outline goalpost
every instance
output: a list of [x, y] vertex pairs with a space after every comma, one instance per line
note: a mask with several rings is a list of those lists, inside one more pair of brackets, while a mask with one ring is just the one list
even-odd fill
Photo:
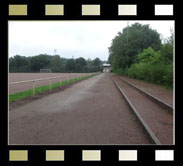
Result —
[[40, 73], [52, 73], [52, 70], [50, 69], [40, 69]]

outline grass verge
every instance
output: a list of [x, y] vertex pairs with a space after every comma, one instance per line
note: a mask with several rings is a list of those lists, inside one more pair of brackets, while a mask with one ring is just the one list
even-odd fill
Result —
[[[29, 97], [33, 95], [33, 91], [32, 88], [25, 91], [19, 92], [13, 94], [9, 94], [9, 103], [12, 103], [18, 101], [27, 97]], [[97, 73], [94, 73], [84, 76], [79, 77], [64, 81], [55, 83], [53, 84], [51, 84], [51, 89], [52, 89], [66, 85], [76, 82], [80, 80], [86, 79], [91, 77], [95, 75], [97, 75]], [[35, 88], [35, 95], [38, 94], [42, 93], [43, 92], [50, 91], [50, 85], [45, 85], [43, 86], [42, 86]]]

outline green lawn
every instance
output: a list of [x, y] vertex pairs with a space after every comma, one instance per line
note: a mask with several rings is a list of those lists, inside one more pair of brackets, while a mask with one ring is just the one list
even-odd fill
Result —
[[[31, 89], [29, 89], [25, 91], [12, 94], [9, 94], [9, 103], [10, 103], [21, 100], [22, 99], [33, 95], [33, 90]], [[97, 75], [97, 73], [93, 73], [86, 76], [82, 76], [77, 78], [75, 78], [68, 80], [52, 84], [51, 85], [51, 89], [52, 89], [62, 86], [76, 82], [80, 80], [86, 79], [95, 75]], [[35, 95], [38, 94], [39, 94], [46, 91], [50, 91], [50, 85], [45, 85], [43, 86], [42, 86], [35, 88]]]

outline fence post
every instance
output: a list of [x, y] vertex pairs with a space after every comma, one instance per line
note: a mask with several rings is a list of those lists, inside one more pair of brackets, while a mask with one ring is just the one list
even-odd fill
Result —
[[72, 83], [73, 81], [72, 76], [70, 76], [69, 81], [70, 79], [69, 83]]
[[62, 87], [62, 79], [60, 79], [60, 87]]
[[68, 76], [66, 79], [66, 86], [68, 83]]
[[33, 98], [35, 95], [35, 80], [33, 80]]
[[50, 79], [50, 93], [51, 91], [51, 77]]

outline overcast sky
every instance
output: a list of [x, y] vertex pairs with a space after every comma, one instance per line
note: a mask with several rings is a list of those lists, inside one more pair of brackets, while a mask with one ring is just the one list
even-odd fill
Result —
[[[9, 21], [9, 56], [11, 57], [15, 55], [29, 56], [33, 56], [37, 55], [42, 54], [54, 55], [54, 49], [57, 49], [56, 53], [62, 57], [67, 58], [74, 58], [83, 57], [86, 59], [90, 58], [91, 59], [98, 57], [102, 60], [108, 60], [108, 47], [110, 47], [112, 40], [116, 35], [120, 31], [127, 26], [127, 21]], [[173, 28], [174, 30], [174, 21], [129, 21], [129, 25], [130, 25], [136, 22], [143, 24], [149, 24], [151, 28], [156, 30], [165, 38], [170, 37], [170, 29]]]

